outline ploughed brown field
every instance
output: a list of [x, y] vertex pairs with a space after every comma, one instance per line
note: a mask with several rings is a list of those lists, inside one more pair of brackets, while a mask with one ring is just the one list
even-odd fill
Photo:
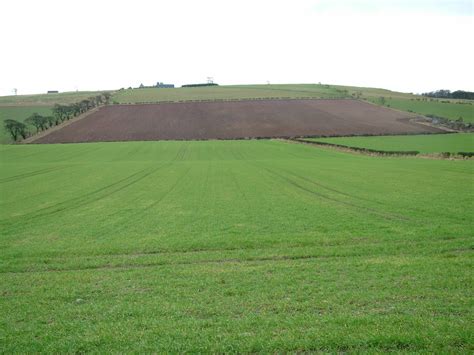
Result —
[[412, 115], [354, 100], [342, 99], [340, 100], [270, 100], [215, 102], [196, 102], [106, 106], [86, 117], [34, 141], [36, 143], [55, 143], [113, 141], [173, 140], [254, 138], [265, 137], [326, 136], [373, 134], [394, 134], [439, 132], [438, 129], [409, 122]]

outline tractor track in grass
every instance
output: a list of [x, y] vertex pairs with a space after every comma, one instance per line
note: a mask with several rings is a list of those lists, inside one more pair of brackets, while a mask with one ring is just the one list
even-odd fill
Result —
[[[412, 219], [402, 215], [391, 213], [384, 213], [372, 208], [341, 200], [310, 189], [301, 185], [301, 184], [287, 176], [281, 174], [272, 169], [263, 166], [263, 163], [257, 164], [244, 159], [246, 164], [253, 166], [260, 170], [264, 170], [271, 175], [279, 177], [294, 187], [311, 195], [319, 197], [330, 202], [348, 206], [354, 209], [359, 209], [380, 217], [391, 220], [412, 221]], [[340, 194], [347, 197], [372, 203], [373, 201], [348, 194], [335, 189], [329, 188], [323, 185], [302, 177], [286, 170], [281, 170], [288, 174], [315, 185], [328, 191]]]
[[63, 272], [76, 272], [94, 270], [124, 270], [173, 266], [180, 266], [206, 264], [221, 264], [236, 263], [240, 264], [266, 262], [277, 262], [295, 260], [325, 259], [344, 258], [359, 256], [358, 254], [349, 254], [345, 255], [283, 255], [263, 257], [259, 257], [243, 259], [235, 258], [214, 259], [204, 260], [176, 261], [169, 262], [165, 261], [151, 263], [135, 264], [100, 265], [93, 265], [81, 267], [67, 268], [52, 268], [44, 270], [0, 271], [0, 274], [19, 274], [40, 273]]
[[[310, 183], [317, 186], [325, 189], [342, 195], [350, 198], [355, 199], [362, 201], [379, 205], [382, 207], [388, 207], [385, 203], [378, 201], [365, 198], [345, 193], [336, 189], [331, 188], [323, 185], [306, 177], [296, 174], [293, 172], [286, 170], [281, 169], [283, 170], [281, 171], [285, 171], [287, 174], [292, 175], [302, 180]], [[404, 209], [406, 211], [415, 211], [409, 206], [405, 206]], [[408, 220], [412, 220], [413, 219], [408, 217], [404, 216], [402, 217], [406, 219]], [[394, 214], [401, 217], [403, 216], [402, 215], [396, 214]]]
[[[156, 167], [148, 167], [119, 180], [88, 193], [82, 195], [59, 203], [36, 210], [30, 212], [22, 215], [11, 218], [0, 220], [0, 223], [6, 223], [13, 224], [18, 220], [28, 217], [30, 221], [40, 217], [50, 216], [82, 207], [106, 198], [131, 186], [137, 183], [160, 170], [171, 166], [177, 162], [184, 160], [189, 148], [187, 144], [182, 144], [173, 159]], [[190, 167], [183, 176], [174, 183], [170, 190], [166, 191], [164, 195], [158, 200], [146, 207], [146, 211], [155, 206], [163, 200], [179, 183], [189, 171]], [[135, 216], [145, 211], [141, 208], [140, 210], [133, 214]]]
[[[303, 186], [296, 181], [287, 176], [283, 175], [272, 169], [263, 166], [263, 163], [257, 164], [246, 160], [245, 162], [250, 165], [258, 168], [256, 169], [262, 169], [267, 172], [271, 176], [276, 176], [281, 179], [285, 181], [291, 185], [299, 190], [303, 191], [307, 194], [319, 197], [330, 202], [343, 205], [350, 207], [354, 209], [359, 209], [380, 217], [391, 220], [412, 221], [412, 219], [405, 216], [396, 214], [388, 213], [383, 213], [375, 209], [369, 207], [363, 206], [358, 205], [354, 203], [341, 200], [327, 195], [320, 192], [314, 191], [308, 188]], [[357, 199], [357, 197], [339, 191], [334, 189], [332, 192], [338, 193], [344, 196]], [[328, 192], [332, 190], [315, 183], [315, 185], [328, 190]], [[294, 175], [294, 177], [298, 177], [302, 179], [299, 175]], [[307, 182], [312, 182], [308, 180]], [[373, 201], [367, 200], [369, 202]]]
[[344, 192], [324, 185], [320, 183], [306, 177], [284, 169], [280, 169], [290, 175], [292, 175], [302, 180], [329, 191], [348, 197], [354, 199], [360, 200], [365, 202], [374, 203], [383, 206], [385, 206], [385, 204], [381, 202], [349, 194]]
[[42, 169], [27, 173], [20, 174], [13, 176], [12, 176], [5, 178], [0, 179], [0, 184], [9, 183], [7, 182], [17, 181], [25, 179], [32, 177], [57, 171], [66, 168], [66, 166], [62, 166], [58, 167], [53, 167]]
[[[358, 237], [347, 240], [330, 243], [326, 242], [320, 245], [287, 247], [287, 249], [301, 249], [301, 253], [296, 253], [292, 255], [274, 253], [283, 250], [277, 246], [269, 246], [262, 248], [249, 247], [205, 248], [182, 250], [159, 250], [144, 252], [140, 252], [70, 256], [61, 255], [48, 257], [49, 262], [57, 260], [68, 260], [75, 259], [80, 260], [84, 259], [88, 260], [106, 258], [123, 258], [124, 262], [116, 261], [110, 261], [100, 264], [84, 265], [81, 261], [81, 266], [68, 267], [52, 266], [45, 269], [32, 269], [25, 265], [23, 270], [1, 270], [0, 274], [17, 274], [40, 273], [97, 270], [118, 269], [128, 269], [180, 265], [235, 263], [265, 262], [290, 260], [343, 258], [352, 257], [371, 258], [373, 254], [362, 254], [354, 248], [362, 244], [365, 248], [370, 246], [375, 247], [389, 243], [390, 245], [421, 246], [430, 243], [441, 244], [445, 247], [441, 250], [432, 252], [447, 254], [461, 252], [465, 254], [474, 252], [472, 248], [461, 248], [459, 243], [470, 241], [470, 236], [453, 238], [441, 238], [433, 240], [408, 241], [404, 239], [397, 240], [375, 239]], [[245, 254], [249, 250], [262, 252], [267, 251], [271, 253], [269, 256], [239, 257], [209, 258], [203, 259], [181, 259], [185, 256], [199, 256], [206, 253], [228, 253], [239, 252]], [[165, 257], [169, 259], [140, 263], [130, 263], [125, 260], [130, 259], [139, 260], [140, 257]], [[339, 253], [324, 252], [326, 248], [335, 248], [339, 246], [347, 247], [345, 252], [338, 249]], [[377, 255], [397, 256], [400, 254], [383, 254]], [[445, 245], [448, 239], [453, 246]], [[428, 255], [415, 255], [423, 258]], [[310, 252], [307, 248], [314, 248]], [[22, 257], [23, 260], [29, 257]], [[321, 253], [316, 255], [313, 253]]]
[[[127, 213], [125, 216], [116, 221], [110, 225], [103, 224], [98, 230], [95, 234], [99, 235], [103, 232], [110, 229], [111, 225], [115, 228], [120, 228], [120, 226], [126, 226], [130, 225], [130, 222], [135, 221], [138, 216], [142, 216], [161, 203], [167, 197], [171, 194], [186, 176], [188, 175], [191, 168], [187, 168], [183, 174], [167, 189], [157, 198], [151, 203], [146, 206], [139, 208], [135, 208]], [[119, 210], [109, 216], [109, 218], [122, 212]], [[166, 167], [172, 166], [172, 163], [169, 163]], [[140, 200], [140, 197], [137, 197], [137, 200]], [[161, 166], [164, 168], [166, 166]]]
[[26, 217], [33, 219], [41, 217], [54, 215], [58, 213], [75, 209], [95, 202], [110, 196], [127, 188], [154, 173], [164, 165], [157, 167], [148, 167], [115, 182], [102, 187], [93, 191], [71, 199], [21, 215], [1, 221], [2, 223], [9, 222], [14, 223], [16, 219], [22, 219]]
[[[236, 174], [234, 170], [233, 171], [232, 169], [230, 174], [233, 181], [236, 187], [239, 194], [243, 199], [248, 207], [252, 206], [251, 205], [249, 200], [247, 196], [244, 192], [236, 176]], [[247, 216], [248, 217], [249, 215], [246, 208], [245, 213]]]
[[269, 168], [264, 168], [267, 172], [282, 179], [291, 185], [302, 191], [306, 192], [307, 194], [317, 196], [325, 200], [338, 204], [347, 206], [357, 210], [361, 210], [372, 214], [385, 219], [393, 220], [410, 221], [411, 219], [405, 216], [400, 215], [391, 213], [383, 213], [379, 211], [369, 207], [363, 206], [350, 202], [341, 200], [327, 195], [317, 191], [315, 191], [304, 186], [287, 176], [281, 174]]

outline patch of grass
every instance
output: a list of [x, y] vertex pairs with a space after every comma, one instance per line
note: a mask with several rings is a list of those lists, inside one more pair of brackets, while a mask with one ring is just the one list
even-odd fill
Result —
[[452, 153], [463, 152], [474, 152], [474, 133], [460, 133], [458, 134], [441, 134], [419, 135], [383, 136], [349, 137], [313, 138], [307, 140], [337, 144], [351, 147], [364, 148], [385, 151], [418, 151], [421, 153], [437, 153], [448, 152]]
[[23, 121], [34, 113], [37, 113], [46, 116], [52, 115], [51, 107], [45, 106], [0, 106], [0, 144], [9, 143], [14, 142], [9, 134], [4, 128], [4, 120], [8, 119], [12, 119], [24, 122]]
[[472, 210], [474, 161], [457, 161], [368, 157], [284, 142], [263, 140], [253, 141], [147, 142], [1, 146], [0, 259], [0, 348], [6, 352], [164, 352], [351, 351], [368, 352], [397, 351], [468, 352], [473, 350], [472, 300], [473, 234]]

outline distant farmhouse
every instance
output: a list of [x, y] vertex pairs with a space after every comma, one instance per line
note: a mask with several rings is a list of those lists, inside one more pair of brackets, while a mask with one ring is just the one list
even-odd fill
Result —
[[175, 87], [174, 84], [165, 84], [162, 82], [157, 82], [156, 86], [154, 87], [159, 88], [173, 88]]
[[55, 90], [49, 90], [48, 89], [47, 94], [55, 94], [59, 93], [59, 91]]
[[157, 84], [153, 86], [146, 86], [142, 84], [140, 84], [139, 89], [146, 88], [173, 88], [176, 86], [173, 84], [165, 84], [162, 82], [157, 82]]

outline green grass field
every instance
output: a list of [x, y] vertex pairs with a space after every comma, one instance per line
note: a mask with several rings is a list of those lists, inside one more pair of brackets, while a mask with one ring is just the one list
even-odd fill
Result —
[[145, 89], [129, 89], [116, 92], [113, 98], [114, 102], [123, 103], [158, 102], [165, 101], [232, 99], [276, 98], [298, 98], [302, 97], [323, 98], [330, 98], [345, 97], [348, 95], [336, 88], [327, 85], [311, 84], [289, 84], [287, 85], [252, 85], [230, 86], [220, 86], [166, 89], [147, 88]]
[[330, 86], [336, 89], [345, 90], [352, 96], [358, 96], [362, 99], [380, 105], [380, 98], [384, 96], [385, 102], [385, 106], [389, 105], [392, 108], [403, 111], [412, 112], [423, 115], [434, 115], [452, 120], [456, 120], [462, 117], [464, 122], [469, 122], [474, 123], [474, 102], [471, 100], [441, 99], [429, 98], [409, 93], [403, 93], [384, 89], [346, 86]]
[[[458, 103], [453, 100], [441, 100], [433, 99], [430, 101], [426, 101], [404, 98], [391, 98], [385, 97], [386, 104], [393, 108], [404, 111], [409, 111], [424, 115], [433, 115], [454, 120], [461, 118], [466, 122], [474, 123], [474, 103], [470, 103], [469, 101], [464, 101], [464, 103]], [[368, 100], [379, 105], [379, 98], [373, 97]]]
[[0, 260], [0, 348], [4, 353], [41, 352], [282, 352], [286, 351], [367, 352], [401, 351], [468, 353], [474, 350], [472, 283], [473, 251], [473, 160], [448, 161], [413, 158], [383, 158], [349, 154], [295, 143], [262, 140], [258, 141], [149, 142], [0, 146], [0, 227], [2, 256]]
[[55, 104], [69, 104], [74, 103], [98, 94], [103, 91], [79, 91], [77, 92], [66, 92], [55, 94], [38, 94], [32, 95], [0, 96], [0, 106], [52, 106]]
[[3, 122], [7, 119], [12, 119], [20, 121], [23, 121], [34, 113], [37, 113], [46, 116], [52, 115], [51, 107], [45, 106], [0, 106], [0, 144], [10, 143], [13, 141], [11, 137], [8, 132], [4, 130], [4, 126]]
[[448, 152], [452, 153], [463, 152], [474, 152], [474, 133], [460, 133], [458, 134], [442, 134], [420, 135], [384, 136], [352, 137], [319, 138], [305, 139], [319, 142], [323, 142], [343, 145], [351, 147], [365, 148], [386, 151], [418, 151], [421, 153], [437, 153]]
[[350, 96], [357, 95], [366, 99], [378, 98], [382, 96], [387, 97], [407, 99], [421, 97], [412, 93], [408, 93], [393, 91], [386, 89], [381, 88], [361, 87], [350, 86], [336, 85], [330, 85], [339, 90], [346, 91]]

